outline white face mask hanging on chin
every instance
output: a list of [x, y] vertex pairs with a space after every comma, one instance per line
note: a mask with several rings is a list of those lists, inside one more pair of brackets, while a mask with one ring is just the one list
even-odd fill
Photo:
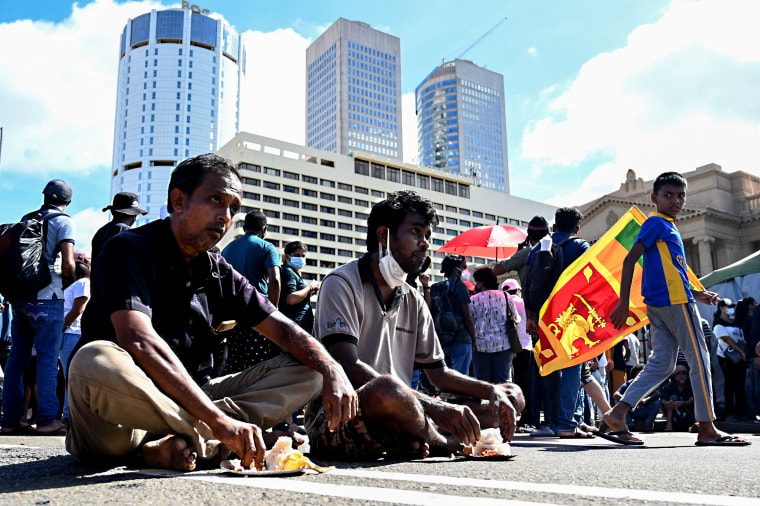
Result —
[[379, 246], [379, 268], [384, 280], [391, 288], [402, 287], [407, 287], [406, 282], [407, 273], [403, 270], [390, 252], [389, 239], [390, 231], [388, 231], [386, 238], [386, 249], [384, 254], [382, 245]]

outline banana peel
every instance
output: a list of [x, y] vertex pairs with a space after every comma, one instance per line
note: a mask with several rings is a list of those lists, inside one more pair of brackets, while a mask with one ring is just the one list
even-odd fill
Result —
[[320, 473], [325, 473], [334, 470], [334, 466], [322, 467], [311, 462], [309, 458], [304, 456], [301, 452], [295, 451], [287, 456], [282, 464], [282, 470], [294, 470], [306, 468], [314, 470]]

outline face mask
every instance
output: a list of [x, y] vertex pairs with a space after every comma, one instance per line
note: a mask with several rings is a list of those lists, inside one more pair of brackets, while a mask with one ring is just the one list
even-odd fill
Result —
[[400, 286], [407, 286], [406, 281], [407, 273], [403, 270], [390, 252], [389, 241], [389, 237], [390, 233], [387, 234], [387, 242], [385, 254], [383, 255], [382, 246], [379, 247], [379, 269], [384, 280], [392, 289]]
[[291, 257], [289, 262], [291, 267], [295, 270], [300, 270], [303, 268], [304, 264], [304, 258], [302, 257]]
[[729, 317], [733, 317], [734, 315], [735, 308], [726, 307], [726, 313]]
[[461, 275], [461, 279], [465, 281], [469, 281], [470, 279], [470, 272], [467, 270], [463, 270]]

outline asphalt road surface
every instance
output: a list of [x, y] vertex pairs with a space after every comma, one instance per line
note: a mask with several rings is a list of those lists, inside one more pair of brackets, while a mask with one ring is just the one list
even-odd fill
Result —
[[518, 433], [512, 446], [513, 460], [494, 462], [440, 458], [409, 462], [344, 463], [319, 461], [320, 464], [335, 464], [336, 470], [330, 473], [274, 478], [234, 476], [217, 469], [183, 474], [144, 469], [102, 468], [84, 465], [66, 453], [63, 437], [23, 436], [0, 436], [0, 504], [24, 505], [89, 504], [189, 505], [278, 504], [432, 504], [438, 506], [446, 504], [486, 506], [492, 504], [579, 504], [610, 505], [673, 504], [760, 505], [760, 434], [743, 434], [755, 444], [748, 447], [694, 447], [695, 435], [686, 433], [655, 433], [638, 435], [647, 442], [645, 447], [620, 446], [598, 438], [592, 440], [536, 439]]

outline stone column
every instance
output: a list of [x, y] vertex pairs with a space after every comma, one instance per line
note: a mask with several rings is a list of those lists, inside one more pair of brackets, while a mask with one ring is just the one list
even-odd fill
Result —
[[706, 275], [713, 271], [714, 269], [711, 252], [711, 243], [715, 243], [715, 238], [707, 235], [702, 235], [692, 239], [692, 242], [697, 245], [699, 256], [699, 276], [701, 277]]

